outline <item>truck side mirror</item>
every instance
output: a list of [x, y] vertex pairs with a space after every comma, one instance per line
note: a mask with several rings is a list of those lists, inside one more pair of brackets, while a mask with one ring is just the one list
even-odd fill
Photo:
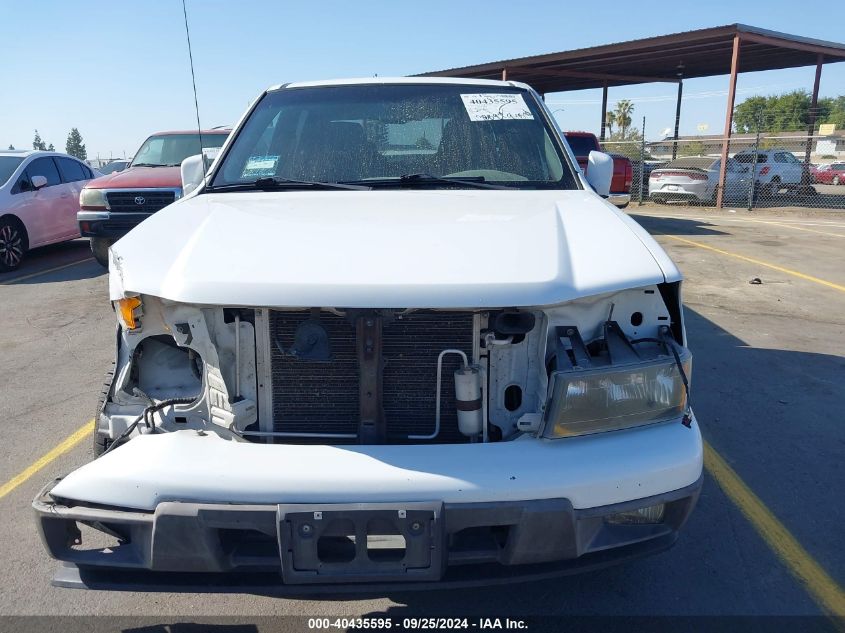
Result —
[[611, 156], [605, 153], [596, 151], [590, 151], [588, 158], [588, 165], [586, 171], [586, 180], [600, 196], [607, 197], [610, 193], [611, 183], [613, 175], [613, 160]]
[[204, 158], [202, 154], [197, 154], [187, 158], [182, 161], [181, 166], [182, 195], [185, 196], [197, 189], [203, 182], [205, 175], [205, 169]]

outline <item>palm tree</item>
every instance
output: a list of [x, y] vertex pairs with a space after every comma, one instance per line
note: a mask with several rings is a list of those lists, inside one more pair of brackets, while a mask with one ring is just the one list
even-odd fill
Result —
[[616, 124], [620, 127], [622, 140], [626, 137], [627, 132], [627, 128], [631, 125], [632, 121], [631, 115], [634, 110], [634, 104], [629, 100], [620, 100], [616, 105], [614, 116]]
[[606, 126], [608, 136], [611, 136], [613, 132], [613, 127], [616, 122], [616, 117], [612, 111], [607, 111], [605, 114], [605, 128]]

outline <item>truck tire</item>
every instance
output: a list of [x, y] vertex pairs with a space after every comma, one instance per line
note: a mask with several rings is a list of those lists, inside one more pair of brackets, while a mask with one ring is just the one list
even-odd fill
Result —
[[90, 240], [90, 246], [93, 256], [98, 263], [105, 268], [108, 268], [109, 264], [109, 255], [108, 251], [111, 244], [110, 240], [106, 238], [96, 238], [92, 237]]
[[94, 418], [93, 439], [93, 448], [95, 457], [98, 457], [104, 453], [112, 443], [112, 439], [99, 431], [99, 420], [102, 412], [112, 384], [115, 366], [114, 360], [112, 361], [111, 366], [105, 375], [103, 387], [99, 396]]

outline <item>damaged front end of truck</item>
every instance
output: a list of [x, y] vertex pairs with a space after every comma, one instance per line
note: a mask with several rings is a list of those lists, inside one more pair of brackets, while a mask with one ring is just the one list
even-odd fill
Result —
[[[150, 218], [112, 248], [110, 291], [118, 321], [115, 365], [97, 412], [94, 461], [47, 485], [33, 503], [44, 544], [53, 557], [66, 563], [57, 583], [83, 587], [96, 572], [280, 572], [283, 584], [390, 583], [504, 578], [584, 570], [669, 548], [696, 503], [702, 475], [702, 441], [690, 404], [691, 356], [684, 338], [680, 273], [643, 229], [582, 185], [572, 190], [480, 191], [478, 187], [383, 191], [310, 191], [313, 181], [294, 191], [230, 191], [210, 186]], [[517, 89], [492, 81], [498, 92]]]

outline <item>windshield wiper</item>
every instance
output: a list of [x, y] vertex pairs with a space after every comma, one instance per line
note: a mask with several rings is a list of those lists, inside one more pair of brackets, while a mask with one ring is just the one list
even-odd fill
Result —
[[163, 164], [145, 163], [135, 163], [130, 166], [133, 167], [162, 167], [167, 166]]
[[484, 176], [450, 177], [444, 177], [421, 173], [415, 173], [413, 174], [406, 174], [397, 178], [375, 179], [371, 180], [355, 181], [367, 184], [376, 187], [384, 187], [397, 186], [401, 187], [410, 186], [417, 184], [446, 184], [486, 189], [511, 189], [507, 186], [486, 183]]
[[237, 183], [208, 187], [205, 191], [225, 191], [258, 189], [266, 191], [303, 188], [358, 190], [371, 190], [371, 187], [367, 186], [334, 182], [310, 181], [305, 181], [290, 179], [279, 177], [263, 177], [252, 182], [244, 183]]

